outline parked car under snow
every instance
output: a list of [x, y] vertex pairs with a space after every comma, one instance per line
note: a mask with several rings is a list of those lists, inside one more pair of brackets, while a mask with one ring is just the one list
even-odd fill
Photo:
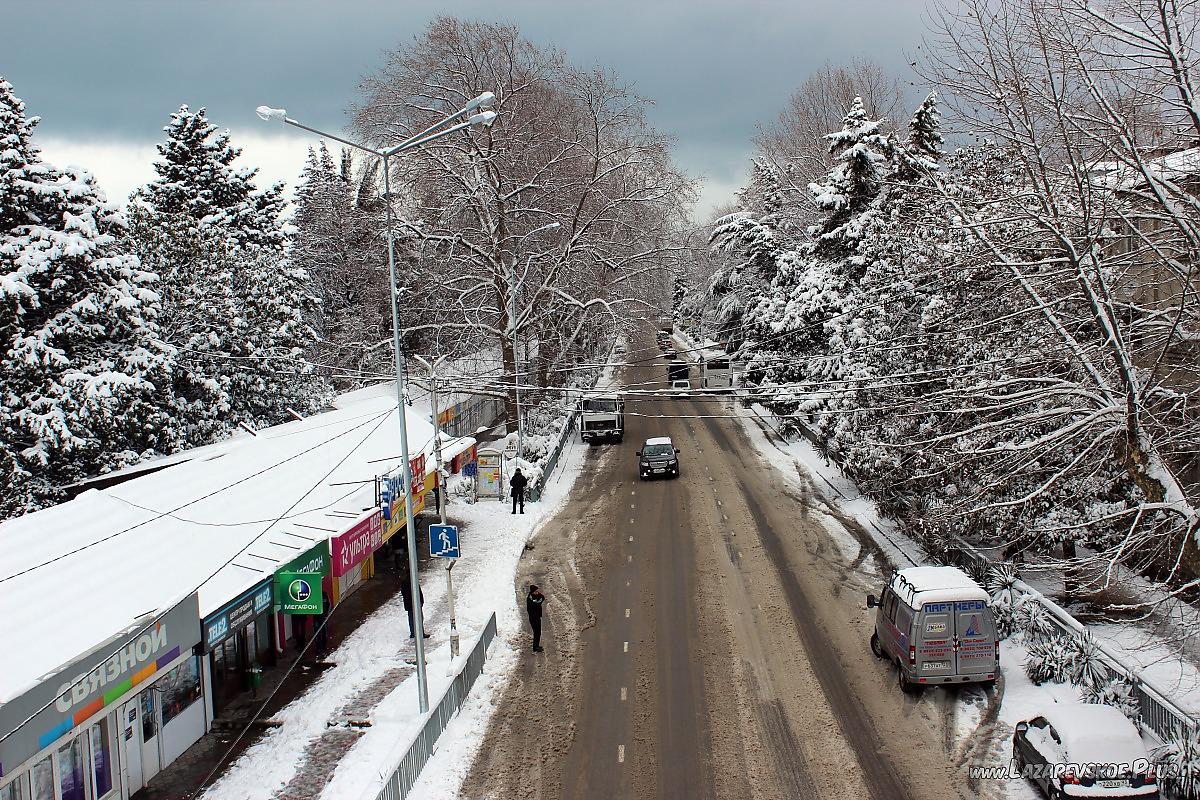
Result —
[[1104, 705], [1050, 704], [1039, 714], [1017, 724], [1013, 738], [1013, 756], [1017, 770], [1034, 783], [1052, 800], [1070, 797], [1108, 798], [1159, 798], [1159, 792], [1155, 773], [1146, 748], [1135, 726], [1115, 707]]

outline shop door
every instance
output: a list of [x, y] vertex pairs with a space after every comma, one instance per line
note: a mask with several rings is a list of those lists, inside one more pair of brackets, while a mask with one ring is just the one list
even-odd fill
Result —
[[144, 787], [141, 762], [141, 733], [139, 707], [140, 699], [136, 698], [122, 706], [120, 717], [120, 735], [125, 796], [129, 796]]
[[157, 694], [151, 687], [139, 695], [139, 729], [135, 734], [135, 739], [141, 739], [141, 767], [143, 784], [147, 783], [160, 771], [159, 742], [159, 723]]

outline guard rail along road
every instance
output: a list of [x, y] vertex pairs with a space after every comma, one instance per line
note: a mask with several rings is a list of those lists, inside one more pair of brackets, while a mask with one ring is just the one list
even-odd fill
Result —
[[437, 740], [464, 702], [477, 678], [482, 673], [488, 647], [497, 633], [497, 618], [493, 612], [466, 659], [461, 669], [452, 681], [441, 698], [429, 711], [419, 732], [403, 751], [397, 750], [401, 755], [382, 789], [377, 792], [373, 790], [363, 796], [363, 800], [400, 800], [406, 797], [420, 775], [422, 770], [434, 751]]
[[[1166, 693], [1142, 676], [1139, 670], [1129, 666], [1097, 639], [1096, 644], [1101, 654], [1110, 679], [1119, 677], [1129, 679], [1132, 685], [1132, 692], [1140, 707], [1142, 727], [1147, 730], [1164, 743], [1173, 737], [1183, 735], [1194, 736], [1200, 727], [1200, 720], [1171, 701]], [[1030, 598], [1044, 609], [1050, 621], [1061, 634], [1078, 639], [1087, 628], [1060, 606], [1023, 581], [1015, 580], [1012, 590], [1021, 597]], [[957, 550], [959, 566], [970, 571], [990, 568], [995, 563], [965, 540], [957, 539], [961, 547]]]

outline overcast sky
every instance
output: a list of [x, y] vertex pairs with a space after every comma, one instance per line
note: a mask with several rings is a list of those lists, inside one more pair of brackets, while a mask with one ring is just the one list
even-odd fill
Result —
[[39, 1], [6, 4], [0, 29], [0, 74], [12, 82], [31, 113], [43, 117], [37, 135], [49, 161], [82, 165], [95, 173], [110, 196], [119, 199], [152, 175], [153, 147], [171, 113], [181, 105], [206, 106], [214, 123], [230, 129], [247, 165], [259, 167], [264, 180], [294, 182], [310, 140], [280, 132], [255, 118], [253, 107], [264, 103], [286, 107], [290, 115], [324, 129], [342, 129], [360, 77], [375, 70], [387, 50], [406, 44], [438, 14], [516, 23], [531, 41], [559, 46], [576, 65], [608, 65], [656, 103], [651, 122], [676, 137], [676, 159], [683, 168], [706, 181], [697, 215], [728, 199], [743, 179], [755, 126], [774, 118], [795, 86], [823, 64], [865, 55], [915, 83], [908, 63], [921, 38], [926, 0], [794, 0], [790, 2], [615, 0], [509, 0], [502, 2], [475, 0], [342, 0], [326, 3], [307, 0], [107, 0], [100, 2]]

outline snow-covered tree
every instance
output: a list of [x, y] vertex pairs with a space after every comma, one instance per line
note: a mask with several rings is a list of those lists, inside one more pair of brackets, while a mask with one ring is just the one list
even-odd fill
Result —
[[203, 109], [193, 113], [185, 106], [171, 117], [155, 168], [158, 177], [134, 194], [128, 241], [145, 265], [161, 277], [164, 339], [179, 350], [179, 367], [175, 375], [180, 429], [186, 433], [188, 445], [203, 444], [225, 435], [241, 422], [256, 426], [288, 420], [288, 408], [304, 413], [324, 401], [325, 386], [305, 356], [316, 337], [309, 320], [317, 310], [308, 275], [286, 258], [281, 184], [259, 193], [253, 186], [254, 170], [238, 169], [233, 162], [241, 152], [209, 122]]
[[172, 349], [159, 340], [157, 278], [117, 244], [125, 222], [85, 171], [58, 169], [44, 162], [31, 137], [37, 118], [30, 118], [8, 82], [0, 78], [0, 348], [0, 465], [7, 488], [0, 502], [0, 514], [12, 516], [59, 500], [63, 486], [84, 477], [121, 467], [146, 456], [173, 450], [178, 442], [170, 413]]
[[556, 51], [535, 47], [513, 26], [440, 18], [411, 45], [390, 55], [387, 66], [366, 81], [354, 123], [364, 138], [385, 147], [421, 131], [486, 89], [495, 92], [497, 118], [490, 129], [472, 129], [393, 159], [393, 184], [408, 197], [399, 211], [398, 231], [418, 249], [412, 277], [428, 289], [423, 301], [439, 310], [441, 318], [404, 325], [411, 331], [432, 331], [465, 352], [500, 352], [510, 404], [510, 424], [514, 424], [517, 343], [530, 348], [519, 379], [542, 386], [563, 376], [580, 361], [595, 359], [600, 342], [610, 341], [632, 309], [660, 309], [670, 294], [672, 268], [685, 249], [680, 236], [692, 187], [671, 162], [667, 139], [645, 120], [646, 101], [605, 69], [575, 69]]
[[319, 337], [311, 349], [312, 360], [338, 385], [354, 387], [393, 370], [389, 348], [379, 343], [391, 341], [390, 297], [381, 201], [376, 188], [377, 164], [368, 164], [357, 176], [350, 150], [343, 150], [337, 165], [323, 142], [318, 150], [311, 149], [297, 186], [290, 259], [310, 276], [318, 306], [313, 323]]

